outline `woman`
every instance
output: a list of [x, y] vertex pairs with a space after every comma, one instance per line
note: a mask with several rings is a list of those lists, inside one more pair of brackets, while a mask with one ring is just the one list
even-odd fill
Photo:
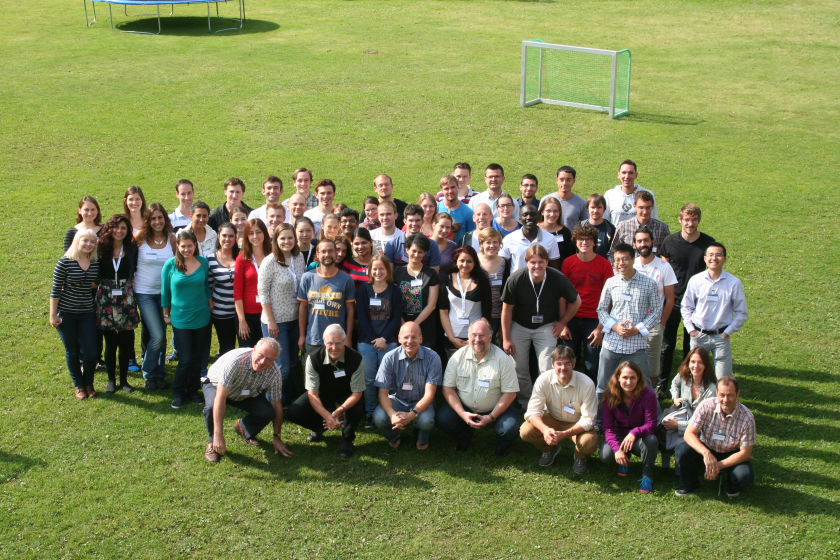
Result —
[[158, 203], [152, 203], [149, 207], [143, 225], [135, 240], [138, 250], [137, 266], [134, 282], [134, 288], [143, 325], [143, 336], [145, 347], [142, 369], [146, 390], [166, 389], [165, 371], [166, 327], [163, 316], [161, 302], [161, 274], [164, 263], [175, 255], [175, 238], [169, 218], [163, 206]]
[[304, 216], [297, 219], [294, 226], [299, 250], [304, 257], [304, 261], [307, 266], [313, 261], [316, 253], [316, 247], [311, 242], [313, 238], [315, 230], [314, 225], [310, 218]]
[[683, 441], [683, 436], [689, 421], [697, 407], [704, 400], [716, 397], [716, 376], [710, 355], [707, 350], [701, 347], [697, 347], [690, 350], [678, 370], [678, 375], [674, 377], [671, 387], [671, 393], [673, 400], [673, 406], [670, 411], [663, 411], [659, 426], [659, 437], [663, 468], [669, 468], [674, 448]]
[[373, 423], [373, 413], [378, 403], [378, 390], [374, 385], [375, 377], [385, 354], [398, 346], [397, 336], [401, 324], [402, 308], [402, 293], [395, 284], [390, 261], [381, 254], [372, 258], [370, 265], [368, 281], [357, 288], [356, 296], [357, 314], [359, 323], [358, 336], [358, 351], [362, 355], [366, 387], [364, 392], [366, 419]]
[[407, 237], [405, 242], [408, 259], [408, 264], [397, 269], [394, 273], [394, 279], [402, 294], [402, 317], [404, 321], [413, 321], [420, 325], [423, 340], [422, 344], [430, 349], [434, 348], [436, 337], [436, 322], [433, 314], [436, 308], [439, 291], [439, 275], [430, 267], [423, 265], [422, 260], [431, 247], [430, 240], [422, 234], [415, 234]]
[[[59, 260], [54, 268], [52, 289], [50, 295], [50, 325], [56, 328], [65, 348], [65, 360], [70, 376], [75, 388], [75, 396], [78, 401], [96, 395], [93, 385], [97, 361], [97, 333], [94, 300], [92, 288], [99, 280], [99, 267], [97, 250], [97, 232], [90, 228], [79, 228], [76, 233], [67, 252]], [[82, 358], [85, 364], [79, 363]]]
[[492, 295], [491, 286], [486, 273], [481, 267], [475, 250], [469, 245], [455, 250], [448, 274], [442, 286], [442, 293], [438, 300], [440, 320], [446, 336], [444, 344], [449, 358], [454, 352], [468, 343], [468, 332], [470, 324], [483, 318], [490, 320], [492, 308]]
[[504, 236], [505, 236], [521, 228], [521, 224], [512, 218], [515, 207], [513, 199], [510, 195], [502, 194], [497, 200], [497, 207], [501, 216], [493, 219], [491, 224], [493, 228], [497, 230]]
[[238, 328], [239, 346], [254, 348], [262, 336], [260, 317], [262, 310], [261, 300], [258, 294], [258, 272], [263, 260], [271, 251], [271, 246], [266, 226], [260, 219], [255, 218], [248, 221], [245, 230], [245, 235], [242, 248], [235, 261], [234, 286], [234, 298], [236, 314], [238, 318]]
[[85, 228], [93, 230], [97, 235], [101, 228], [101, 212], [98, 203], [94, 197], [88, 196], [84, 196], [79, 203], [76, 218], [76, 225], [68, 229], [65, 235], [64, 242], [64, 252], [68, 251], [78, 231]]
[[557, 241], [560, 254], [560, 265], [565, 258], [575, 254], [576, 251], [572, 235], [568, 228], [562, 224], [562, 210], [559, 201], [553, 197], [545, 197], [540, 204], [539, 212], [540, 218], [539, 226], [542, 230], [554, 235]]
[[442, 212], [435, 215], [433, 219], [433, 226], [431, 240], [437, 244], [440, 251], [441, 258], [439, 270], [439, 276], [442, 284], [448, 275], [448, 273], [453, 254], [457, 246], [455, 242], [449, 240], [452, 228], [452, 218], [450, 214]]
[[327, 214], [322, 218], [321, 229], [318, 239], [318, 241], [325, 239], [337, 239], [340, 234], [341, 236], [340, 223], [340, 218], [335, 214]]
[[130, 363], [134, 355], [135, 330], [139, 323], [136, 297], [133, 285], [138, 258], [138, 251], [131, 232], [132, 225], [128, 216], [118, 213], [109, 219], [100, 232], [98, 243], [100, 280], [96, 296], [96, 310], [98, 327], [103, 333], [105, 341], [105, 362], [109, 380], [106, 389], [106, 393], [114, 393], [117, 387], [116, 382], [117, 352], [119, 350], [120, 387], [123, 392], [130, 393], [135, 389], [126, 381]]
[[350, 275], [353, 279], [357, 290], [369, 280], [369, 267], [373, 258], [372, 250], [373, 244], [369, 231], [367, 229], [360, 227], [353, 232], [352, 239], [353, 254], [347, 256], [342, 267], [343, 271]]
[[658, 443], [656, 428], [658, 413], [658, 403], [654, 391], [647, 387], [644, 375], [638, 365], [631, 361], [623, 361], [617, 368], [610, 379], [602, 400], [602, 424], [604, 436], [600, 449], [600, 457], [605, 464], [618, 464], [618, 475], [625, 478], [629, 471], [629, 457], [631, 453], [641, 457], [643, 465], [640, 492], [651, 493], [653, 484], [652, 475], [657, 453]]
[[[434, 218], [437, 213], [437, 203], [434, 196], [428, 192], [420, 193], [417, 203], [422, 207], [424, 213], [423, 218], [423, 222], [421, 230], [427, 237], [432, 237], [434, 228]], [[406, 231], [404, 227], [402, 231]], [[444, 265], [441, 262], [441, 267]]]
[[217, 235], [216, 250], [214, 254], [208, 257], [208, 262], [213, 308], [211, 315], [211, 320], [216, 333], [219, 345], [219, 354], [223, 355], [235, 348], [238, 323], [234, 297], [235, 262], [239, 252], [238, 241], [238, 231], [234, 223], [225, 223], [220, 226]]
[[281, 350], [276, 360], [282, 376], [282, 389], [281, 402], [284, 407], [288, 407], [296, 396], [292, 371], [298, 362], [298, 350], [297, 343], [299, 335], [298, 321], [299, 305], [297, 298], [297, 288], [305, 270], [304, 258], [297, 245], [294, 229], [291, 224], [283, 223], [277, 227], [272, 244], [272, 253], [267, 255], [260, 266], [258, 285], [258, 292], [262, 306], [261, 327], [262, 335], [274, 338], [280, 345]]
[[213, 305], [209, 281], [209, 268], [207, 259], [198, 253], [198, 243], [195, 235], [190, 229], [182, 229], [176, 235], [176, 255], [165, 263], [162, 271], [161, 300], [165, 322], [172, 325], [175, 344], [178, 350], [179, 359], [172, 387], [173, 393], [172, 408], [181, 408], [185, 396], [195, 404], [204, 404], [203, 398], [198, 394], [203, 357], [209, 354], [211, 331], [211, 312]]
[[501, 314], [502, 306], [501, 295], [502, 289], [510, 274], [510, 260], [504, 258], [499, 255], [502, 245], [502, 235], [498, 230], [491, 228], [485, 228], [478, 233], [480, 251], [478, 255], [480, 266], [488, 276], [492, 297], [492, 305], [490, 321], [493, 330], [492, 339], [495, 341], [501, 325]]
[[147, 209], [144, 195], [140, 187], [136, 186], [131, 186], [126, 190], [124, 198], [124, 214], [129, 217], [132, 230], [132, 235], [136, 235], [142, 227], [144, 222], [144, 217]]
[[244, 237], [244, 231], [248, 221], [248, 217], [249, 213], [242, 206], [235, 206], [230, 213], [230, 221], [234, 226], [237, 232], [237, 248], [241, 248]]

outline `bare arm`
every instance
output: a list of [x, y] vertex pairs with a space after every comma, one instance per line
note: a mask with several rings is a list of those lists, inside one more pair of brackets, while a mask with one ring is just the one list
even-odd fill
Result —
[[435, 310], [437, 305], [437, 300], [439, 292], [439, 286], [432, 286], [429, 290], [429, 297], [426, 305], [419, 315], [414, 320], [415, 323], [420, 324], [431, 316]]
[[226, 444], [224, 436], [223, 424], [226, 408], [226, 400], [229, 393], [229, 389], [219, 384], [217, 390], [214, 401], [213, 410], [214, 433], [213, 436], [213, 448], [219, 454], [224, 455], [226, 451]]
[[501, 326], [503, 345], [504, 351], [508, 354], [513, 354], [515, 351], [515, 347], [511, 340], [511, 331], [513, 307], [511, 304], [503, 303], [501, 318]]

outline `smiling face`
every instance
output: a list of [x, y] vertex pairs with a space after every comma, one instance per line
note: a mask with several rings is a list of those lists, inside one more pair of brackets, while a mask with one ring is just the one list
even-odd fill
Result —
[[316, 195], [320, 205], [327, 208], [331, 206], [332, 202], [335, 197], [335, 192], [332, 186], [328, 185], [323, 185], [318, 187], [317, 186]]
[[294, 179], [294, 186], [297, 192], [298, 193], [307, 196], [310, 194], [311, 185], [312, 181], [312, 175], [308, 172], [298, 172]]
[[486, 241], [482, 242], [480, 246], [483, 254], [489, 257], [496, 256], [500, 250], [501, 244], [498, 238], [494, 237], [489, 237]]
[[724, 255], [724, 251], [722, 248], [714, 246], [710, 246], [706, 251], [704, 258], [707, 267], [710, 271], [717, 272], [721, 271], [726, 261], [726, 257]]
[[340, 217], [340, 227], [342, 232], [346, 235], [352, 235], [355, 230], [357, 229], [359, 224], [357, 219], [352, 215], [348, 215]]
[[259, 227], [255, 226], [250, 229], [248, 236], [248, 240], [253, 248], [262, 248], [263, 242], [265, 237], [262, 231]]
[[324, 266], [328, 267], [334, 265], [336, 261], [336, 246], [331, 242], [326, 242], [322, 241], [317, 248], [317, 253], [318, 261]]
[[468, 186], [471, 179], [471, 173], [466, 169], [461, 168], [457, 168], [453, 170], [452, 174], [458, 182], [459, 189], [467, 189]]
[[337, 263], [343, 263], [346, 258], [347, 254], [347, 246], [343, 243], [336, 243], [335, 253], [336, 257], [335, 258]]
[[93, 236], [89, 235], [85, 235], [79, 238], [79, 248], [82, 253], [88, 256], [92, 254], [96, 247], [97, 242], [97, 238]]
[[188, 259], [194, 255], [196, 247], [196, 244], [190, 239], [182, 239], [178, 244], [178, 250], [181, 255], [184, 259]]
[[652, 240], [649, 234], [645, 233], [638, 233], [634, 235], [634, 241], [633, 245], [634, 247], [641, 257], [646, 258], [650, 256], [652, 252]]
[[192, 223], [193, 229], [198, 228], [204, 228], [208, 221], [209, 217], [209, 213], [206, 209], [202, 208], [195, 208], [190, 216]]
[[301, 217], [305, 213], [307, 209], [306, 200], [302, 195], [296, 194], [289, 198], [288, 204], [288, 208], [293, 218], [297, 218]]
[[544, 278], [548, 263], [549, 262], [537, 254], [535, 254], [527, 261], [526, 265], [531, 275], [532, 280], [536, 283], [541, 282]]
[[626, 367], [620, 372], [619, 379], [619, 384], [625, 393], [631, 393], [634, 391], [639, 380], [637, 373], [633, 369]]
[[243, 232], [248, 220], [247, 214], [240, 212], [236, 212], [230, 216], [230, 220], [232, 224], [236, 227], [237, 231]]
[[573, 187], [576, 179], [572, 174], [566, 171], [561, 171], [557, 176], [558, 194], [565, 199], [571, 196]]
[[339, 235], [340, 229], [340, 224], [338, 219], [333, 215], [329, 217], [325, 216], [322, 222], [322, 226], [325, 237], [333, 238]]
[[521, 181], [520, 187], [520, 191], [523, 198], [530, 201], [535, 195], [538, 187], [537, 182], [530, 178], [526, 178]]
[[538, 211], [532, 205], [527, 205], [521, 209], [520, 214], [520, 222], [523, 227], [527, 229], [536, 228], [539, 219], [539, 215]]
[[85, 223], [93, 223], [99, 214], [95, 204], [86, 200], [82, 205], [77, 211], [80, 216]]
[[555, 203], [551, 200], [547, 202], [543, 210], [543, 216], [545, 224], [552, 225], [558, 223], [561, 213], [559, 204]]
[[378, 208], [378, 218], [381, 226], [387, 230], [394, 226], [396, 216], [394, 210], [388, 205], [380, 205]]
[[413, 322], [408, 322], [403, 324], [399, 331], [398, 340], [407, 355], [411, 358], [415, 356], [423, 339], [420, 326]]
[[284, 221], [285, 217], [284, 211], [280, 209], [275, 209], [273, 208], [266, 211], [266, 219], [269, 232], [273, 232], [277, 226], [281, 225]]
[[489, 207], [485, 204], [478, 204], [474, 210], [473, 217], [478, 229], [483, 229], [487, 227], [491, 227], [492, 221], [492, 213]]
[[178, 186], [176, 191], [176, 195], [179, 200], [182, 207], [189, 207], [192, 205], [194, 198], [194, 191], [193, 187], [189, 184], [184, 183]]
[[447, 239], [451, 233], [452, 227], [452, 223], [451, 219], [447, 218], [440, 218], [437, 223], [433, 227], [433, 236], [437, 239]]
[[465, 278], [469, 277], [471, 273], [475, 266], [475, 263], [472, 257], [469, 254], [463, 253], [457, 258], [456, 265], [461, 275]]
[[552, 365], [560, 383], [565, 386], [570, 382], [573, 374], [575, 364], [569, 357], [560, 357], [558, 360], [553, 362]]
[[375, 260], [370, 267], [370, 277], [376, 282], [385, 282], [387, 277], [387, 270], [380, 260]]
[[314, 234], [314, 230], [311, 225], [307, 222], [302, 222], [297, 225], [296, 229], [295, 229], [299, 244], [307, 246], [309, 245], [311, 241]]
[[123, 241], [127, 235], [128, 231], [128, 227], [124, 221], [119, 221], [114, 227], [111, 232], [111, 235], [114, 240]]
[[634, 255], [621, 251], [613, 253], [614, 268], [627, 280], [635, 274], [633, 267]]
[[379, 221], [378, 212], [378, 204], [368, 203], [364, 206], [364, 211], [366, 219], [371, 222], [375, 222]]
[[423, 217], [421, 214], [407, 215], [404, 220], [406, 227], [406, 235], [420, 233], [422, 227], [423, 221]]
[[360, 258], [364, 259], [371, 254], [371, 242], [365, 238], [361, 237], [355, 237], [353, 240], [353, 248], [355, 252]]
[[452, 181], [441, 187], [441, 191], [443, 194], [445, 199], [450, 202], [455, 202], [458, 198], [458, 181]]
[[636, 211], [637, 216], [637, 220], [642, 224], [647, 224], [650, 220], [653, 207], [653, 202], [640, 199], [634, 202], [634, 207]]
[[125, 202], [130, 212], [134, 213], [139, 211], [142, 207], [143, 202], [141, 196], [137, 193], [131, 193], [125, 198]]
[[636, 168], [632, 165], [626, 163], [621, 165], [618, 174], [618, 178], [622, 186], [625, 190], [629, 191], [635, 188], [635, 182], [638, 175]]
[[272, 350], [267, 344], [260, 342], [255, 347], [252, 352], [252, 368], [255, 372], [259, 372], [263, 371], [276, 361], [278, 354]]
[[586, 255], [591, 254], [594, 250], [596, 242], [595, 238], [589, 237], [582, 237], [575, 240], [576, 247], [580, 253]]
[[407, 250], [407, 254], [409, 261], [412, 266], [416, 267], [422, 264], [422, 261], [425, 256], [426, 252], [417, 246], [412, 244]]
[[696, 352], [691, 355], [688, 366], [689, 371], [691, 372], [693, 383], [698, 385], [702, 381], [705, 370], [705, 365], [701, 356]]
[[736, 409], [740, 393], [736, 389], [734, 385], [721, 383], [717, 387], [717, 397], [718, 403], [723, 413], [727, 415], [732, 414]]
[[330, 358], [335, 361], [339, 359], [344, 349], [344, 340], [339, 332], [330, 332], [323, 336], [325, 347]]
[[236, 232], [229, 227], [222, 227], [218, 233], [218, 238], [221, 249], [226, 252], [231, 251], [237, 242], [237, 236]]
[[149, 223], [152, 230], [156, 233], [162, 232], [166, 224], [166, 218], [160, 210], [156, 210], [151, 213], [149, 219]]
[[283, 192], [283, 189], [280, 183], [272, 182], [267, 182], [263, 184], [262, 193], [265, 197], [267, 204], [276, 203], [279, 199]]
[[285, 229], [279, 232], [277, 242], [279, 247], [284, 254], [289, 254], [293, 250], [296, 240], [294, 233], [291, 229]]
[[491, 340], [491, 332], [489, 327], [482, 321], [477, 321], [469, 326], [468, 337], [469, 344], [475, 356], [482, 356], [487, 353]]
[[226, 202], [229, 208], [231, 208], [239, 204], [242, 198], [244, 191], [240, 185], [236, 184], [237, 185], [230, 185], [225, 188], [224, 193], [226, 198]]
[[681, 229], [683, 234], [687, 237], [693, 236], [696, 232], [700, 222], [700, 218], [698, 216], [694, 216], [686, 214], [679, 216], [679, 221], [681, 225]]
[[429, 222], [431, 221], [436, 213], [437, 205], [432, 201], [424, 198], [420, 205], [424, 212], [424, 221]]

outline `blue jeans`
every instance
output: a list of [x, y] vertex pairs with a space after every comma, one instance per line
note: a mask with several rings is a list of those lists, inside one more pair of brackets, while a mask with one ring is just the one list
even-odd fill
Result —
[[[283, 407], [287, 408], [295, 397], [295, 390], [294, 379], [292, 375], [292, 370], [299, 363], [298, 356], [299, 349], [297, 344], [299, 335], [299, 325], [297, 320], [287, 322], [277, 323], [278, 331], [278, 335], [275, 339], [280, 345], [281, 350], [275, 362], [281, 372], [282, 382], [282, 389], [281, 402]], [[262, 335], [269, 338], [268, 325], [261, 323]]]
[[138, 306], [144, 326], [148, 330], [150, 337], [143, 356], [142, 371], [145, 380], [156, 379], [162, 380], [165, 375], [165, 361], [166, 327], [163, 317], [160, 294], [136, 294]]
[[[458, 416], [447, 402], [438, 410], [435, 425], [442, 431], [446, 433], [460, 444], [467, 445], [473, 436], [476, 429], [469, 426]], [[507, 449], [517, 437], [518, 439], [521, 422], [514, 406], [510, 405], [495, 421], [487, 425], [496, 430], [497, 438], [497, 449]], [[464, 407], [469, 412], [470, 410]]]
[[211, 325], [209, 321], [206, 326], [195, 329], [183, 329], [172, 327], [179, 353], [179, 359], [173, 383], [173, 396], [197, 394], [200, 387], [200, 381], [202, 364], [209, 354], [211, 335]]
[[[94, 312], [80, 314], [70, 313], [60, 313], [61, 324], [56, 328], [65, 347], [65, 358], [69, 373], [75, 387], [93, 386], [94, 376], [98, 360], [97, 339], [97, 326]], [[82, 358], [84, 362], [84, 368], [81, 362]]]
[[[414, 420], [415, 432], [417, 435], [417, 441], [423, 445], [428, 444], [430, 433], [435, 424], [435, 416], [434, 403], [433, 403]], [[381, 405], [377, 405], [373, 413], [373, 419], [375, 424], [381, 431], [383, 435], [389, 443], [396, 443], [401, 433], [401, 430], [392, 428], [391, 420]], [[395, 399], [391, 400], [395, 412], [410, 412], [417, 402], [405, 404]]]
[[378, 388], [373, 385], [380, 365], [386, 353], [398, 347], [397, 343], [388, 343], [385, 351], [378, 351], [372, 344], [359, 342], [357, 346], [359, 352], [362, 356], [363, 360], [364, 374], [366, 387], [364, 392], [364, 396], [366, 416], [372, 416], [378, 404]]
[[[582, 318], [574, 317], [569, 321], [568, 326], [571, 336], [571, 340], [566, 340], [560, 339], [561, 343], [566, 346], [572, 348], [577, 358], [583, 358], [584, 368], [586, 374], [593, 382], [597, 383], [599, 362], [601, 347], [594, 348], [590, 344], [588, 337], [596, 328], [599, 323], [598, 318]], [[581, 346], [584, 347], [581, 353]]]

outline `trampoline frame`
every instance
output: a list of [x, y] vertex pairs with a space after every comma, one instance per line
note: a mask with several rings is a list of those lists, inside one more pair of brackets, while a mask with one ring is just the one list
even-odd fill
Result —
[[[160, 5], [170, 5], [170, 16], [174, 15], [174, 5], [207, 4], [208, 33], [214, 33], [242, 29], [245, 19], [245, 0], [218, 0], [156, 1], [130, 0], [90, 0], [92, 8], [93, 20], [88, 19], [87, 0], [83, 0], [86, 25], [88, 28], [97, 21], [95, 6], [95, 2], [103, 2], [108, 4], [110, 26], [112, 31], [123, 33], [158, 35], [161, 33], [161, 22]], [[157, 33], [141, 31], [125, 30], [114, 28], [112, 9], [113, 4], [124, 5], [124, 12], [127, 17], [156, 16], [158, 25]], [[229, 18], [220, 16], [219, 3], [234, 1], [238, 3], [239, 13], [239, 18]], [[238, 22], [240, 26], [214, 30], [213, 31], [210, 4], [216, 4], [216, 19]], [[157, 12], [137, 14], [128, 14], [127, 9], [128, 5], [138, 6], [143, 5], [154, 5]]]

